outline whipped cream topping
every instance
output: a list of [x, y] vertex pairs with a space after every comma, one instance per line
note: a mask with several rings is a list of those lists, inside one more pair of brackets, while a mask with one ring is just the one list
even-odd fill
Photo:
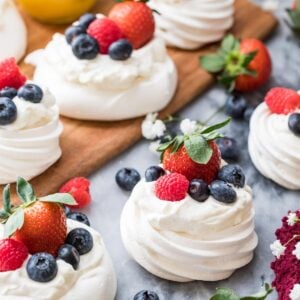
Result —
[[[58, 268], [58, 274], [53, 280], [47, 283], [41, 283], [31, 280], [28, 276], [26, 270], [26, 264], [29, 258], [24, 263], [22, 267], [18, 270], [0, 273], [0, 293], [1, 299], [28, 300], [80, 300], [84, 299], [95, 300], [113, 300], [116, 292], [116, 279], [115, 274], [111, 260], [99, 233], [93, 229], [81, 223], [68, 219], [67, 222], [68, 232], [75, 228], [83, 227], [90, 232], [94, 241], [94, 245], [91, 251], [84, 255], [80, 256], [80, 264], [78, 270], [74, 270], [72, 266], [62, 260], [57, 260]], [[3, 236], [3, 225], [0, 225], [0, 236]]]
[[149, 183], [142, 180], [135, 187], [123, 210], [121, 218], [121, 231], [124, 244], [127, 250], [137, 262], [151, 273], [162, 278], [174, 281], [185, 282], [196, 280], [215, 281], [227, 278], [237, 269], [249, 263], [252, 259], [254, 250], [257, 245], [257, 237], [254, 231], [254, 210], [252, 204], [252, 193], [249, 185], [242, 188], [234, 188], [237, 194], [237, 201], [230, 205], [219, 202], [210, 196], [205, 202], [201, 203], [194, 200], [188, 195], [183, 200], [176, 202], [164, 201], [157, 198], [154, 192], [154, 182]]
[[163, 38], [169, 46], [185, 49], [196, 49], [206, 44], [220, 40], [225, 34], [228, 29], [233, 25], [234, 19], [234, 0], [150, 0], [149, 5], [154, 9], [160, 13], [155, 15], [157, 32], [158, 36]]
[[252, 161], [261, 174], [288, 189], [296, 190], [300, 189], [300, 137], [298, 137], [289, 129], [288, 124], [289, 115], [277, 114], [273, 114], [264, 102], [257, 107], [252, 116], [250, 124], [250, 132], [248, 144], [250, 154]]

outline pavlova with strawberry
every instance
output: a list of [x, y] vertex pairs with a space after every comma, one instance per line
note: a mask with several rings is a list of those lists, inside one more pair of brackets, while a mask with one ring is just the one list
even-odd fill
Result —
[[[253, 259], [253, 252], [257, 245], [258, 240], [254, 228], [254, 213], [251, 188], [245, 184], [245, 176], [241, 167], [235, 164], [228, 164], [222, 160], [219, 148], [215, 140], [222, 136], [216, 131], [229, 123], [230, 119], [209, 127], [195, 123], [185, 124], [184, 134], [180, 134], [160, 145], [158, 149], [161, 153], [162, 161], [161, 165], [153, 166], [146, 170], [144, 178], [138, 182], [124, 208], [121, 217], [121, 231], [124, 244], [127, 250], [138, 263], [151, 273], [162, 278], [179, 282], [186, 282], [195, 280], [216, 281], [228, 278], [235, 270], [248, 264]], [[129, 185], [128, 177], [133, 175], [129, 169], [118, 173], [116, 179], [120, 186], [126, 189]]]
[[101, 15], [86, 14], [65, 31], [65, 35], [55, 34], [52, 40], [45, 49], [35, 52], [28, 56], [27, 61], [37, 66], [34, 77], [36, 81], [45, 84], [56, 97], [62, 114], [69, 117], [87, 120], [118, 120], [131, 118], [144, 115], [150, 112], [160, 110], [166, 106], [173, 97], [177, 84], [177, 73], [174, 63], [168, 55], [163, 40], [154, 36], [155, 24], [152, 11], [144, 1], [119, 1], [120, 3], [115, 4], [107, 16]]
[[79, 207], [83, 204], [83, 195], [88, 188], [88, 182], [80, 178], [67, 183], [62, 189], [67, 190], [76, 190], [76, 196], [80, 201], [80, 205], [76, 203], [71, 193], [59, 193], [41, 197], [36, 196], [31, 185], [20, 177], [17, 182], [17, 194], [21, 203], [18, 207], [11, 204], [9, 185], [4, 188], [3, 195], [3, 208], [0, 212], [1, 223], [0, 228], [0, 299], [53, 300], [78, 300], [82, 299], [99, 300], [113, 300], [116, 292], [116, 280], [114, 270], [108, 253], [105, 248], [103, 241], [99, 233], [90, 227], [87, 217], [81, 213], [71, 213], [70, 209], [64, 210], [63, 205]]
[[270, 90], [265, 97], [265, 101], [256, 108], [252, 116], [250, 124], [249, 147], [249, 151], [252, 161], [261, 174], [287, 189], [296, 190], [300, 189], [300, 95], [299, 93], [291, 89], [277, 87]]

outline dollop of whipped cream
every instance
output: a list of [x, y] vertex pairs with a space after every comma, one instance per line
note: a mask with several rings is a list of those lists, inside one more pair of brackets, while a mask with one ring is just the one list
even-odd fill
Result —
[[123, 241], [127, 250], [137, 262], [151, 273], [162, 278], [179, 282], [185, 282], [197, 280], [215, 281], [227, 278], [237, 269], [249, 263], [253, 257], [253, 252], [257, 244], [257, 236], [254, 230], [254, 210], [252, 204], [252, 192], [249, 186], [242, 188], [234, 188], [237, 194], [237, 201], [232, 204], [224, 204], [216, 200], [211, 196], [202, 204], [194, 200], [188, 195], [183, 200], [176, 202], [164, 201], [157, 198], [154, 191], [154, 182], [147, 182], [143, 179], [135, 187], [123, 210], [121, 218], [121, 232]]
[[289, 115], [271, 113], [266, 103], [262, 103], [257, 107], [252, 116], [250, 124], [250, 131], [248, 145], [250, 154], [252, 161], [261, 174], [277, 183], [278, 184], [288, 189], [296, 190], [300, 189], [300, 137], [297, 136], [289, 129], [288, 124]]
[[[116, 292], [116, 279], [115, 274], [111, 260], [99, 233], [93, 229], [81, 223], [68, 219], [67, 222], [68, 231], [80, 227], [84, 228], [90, 232], [94, 241], [94, 246], [90, 252], [80, 257], [80, 264], [78, 270], [74, 270], [72, 266], [62, 260], [57, 260], [58, 268], [58, 274], [53, 280], [47, 283], [39, 283], [31, 280], [28, 276], [26, 270], [26, 264], [29, 258], [24, 263], [22, 267], [18, 270], [0, 273], [0, 293], [1, 299], [28, 300], [80, 300], [84, 299], [95, 300], [113, 300]], [[0, 236], [3, 236], [3, 225], [0, 225]]]
[[150, 0], [149, 5], [154, 9], [160, 13], [155, 15], [157, 32], [158, 36], [163, 38], [169, 46], [185, 49], [196, 49], [206, 44], [220, 40], [225, 34], [228, 29], [233, 25], [234, 17], [234, 0], [203, 1], [197, 0]]

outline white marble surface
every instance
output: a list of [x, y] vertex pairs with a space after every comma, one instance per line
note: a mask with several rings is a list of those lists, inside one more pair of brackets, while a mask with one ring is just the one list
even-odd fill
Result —
[[[117, 300], [131, 300], [136, 293], [142, 289], [150, 289], [156, 291], [159, 295], [161, 300], [190, 300], [199, 299], [207, 300], [217, 287], [230, 287], [244, 295], [255, 291], [261, 286], [261, 277], [264, 276], [267, 282], [272, 282], [273, 274], [269, 267], [270, 263], [273, 258], [269, 250], [269, 245], [274, 239], [274, 231], [280, 224], [281, 217], [290, 209], [294, 210], [299, 208], [299, 192], [292, 192], [282, 189], [260, 175], [252, 165], [247, 150], [248, 124], [235, 121], [226, 130], [228, 135], [237, 138], [242, 150], [242, 156], [239, 163], [244, 167], [247, 176], [248, 182], [253, 188], [255, 196], [254, 201], [256, 212], [256, 229], [258, 233], [260, 242], [255, 254], [255, 258], [250, 265], [238, 271], [229, 279], [225, 281], [214, 283], [195, 282], [186, 284], [178, 284], [162, 280], [150, 274], [137, 265], [126, 253], [120, 238], [119, 223], [121, 210], [129, 195], [118, 188], [114, 178], [116, 172], [123, 167], [134, 167], [143, 173], [147, 167], [158, 162], [158, 157], [148, 150], [148, 142], [143, 141], [110, 162], [103, 168], [91, 176], [93, 203], [86, 212], [91, 220], [92, 226], [101, 232], [114, 262], [118, 278], [118, 289]], [[281, 24], [279, 28], [267, 42], [271, 52], [274, 64], [273, 77], [269, 86], [280, 85], [299, 89], [300, 77], [300, 59], [299, 52], [300, 38], [295, 37], [281, 19]], [[185, 116], [194, 119], [204, 120], [221, 106], [226, 98], [224, 91], [218, 87], [214, 87], [181, 112], [181, 116]], [[282, 19], [284, 8], [290, 4], [290, 0], [280, 0], [280, 8], [276, 13]], [[267, 87], [248, 97], [252, 102], [262, 98]], [[214, 121], [225, 118], [224, 113], [219, 113]], [[277, 299], [275, 292], [269, 299]]]

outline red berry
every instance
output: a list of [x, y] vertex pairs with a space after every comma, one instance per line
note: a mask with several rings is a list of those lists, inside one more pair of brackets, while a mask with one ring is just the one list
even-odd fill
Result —
[[300, 95], [295, 91], [291, 89], [290, 89], [278, 87], [272, 89], [266, 94], [265, 101], [272, 113], [279, 114], [288, 114], [300, 108]]
[[83, 177], [77, 177], [72, 179], [67, 182], [60, 188], [59, 192], [62, 193], [69, 193], [73, 196], [77, 203], [77, 205], [75, 206], [71, 206], [69, 207], [76, 208], [83, 208], [90, 204], [91, 200], [90, 191], [89, 192], [90, 185], [90, 181], [87, 179]]
[[173, 173], [162, 176], [158, 179], [155, 184], [155, 193], [158, 198], [162, 200], [173, 201], [179, 201], [184, 199], [188, 191], [189, 183], [185, 176], [182, 175], [177, 173]]
[[12, 271], [20, 268], [21, 267], [28, 256], [28, 250], [26, 246], [21, 242], [13, 239], [2, 239], [4, 240], [0, 240], [0, 272]]
[[22, 74], [16, 62], [15, 58], [9, 58], [0, 62], [0, 89], [2, 89], [6, 87], [11, 87], [17, 89], [24, 85], [27, 79], [25, 75]]
[[92, 37], [97, 40], [99, 45], [100, 53], [105, 54], [107, 54], [109, 46], [114, 42], [124, 37], [124, 36], [121, 30], [115, 22], [107, 18], [99, 18], [101, 19], [97, 19], [90, 24], [87, 30], [87, 33]]

